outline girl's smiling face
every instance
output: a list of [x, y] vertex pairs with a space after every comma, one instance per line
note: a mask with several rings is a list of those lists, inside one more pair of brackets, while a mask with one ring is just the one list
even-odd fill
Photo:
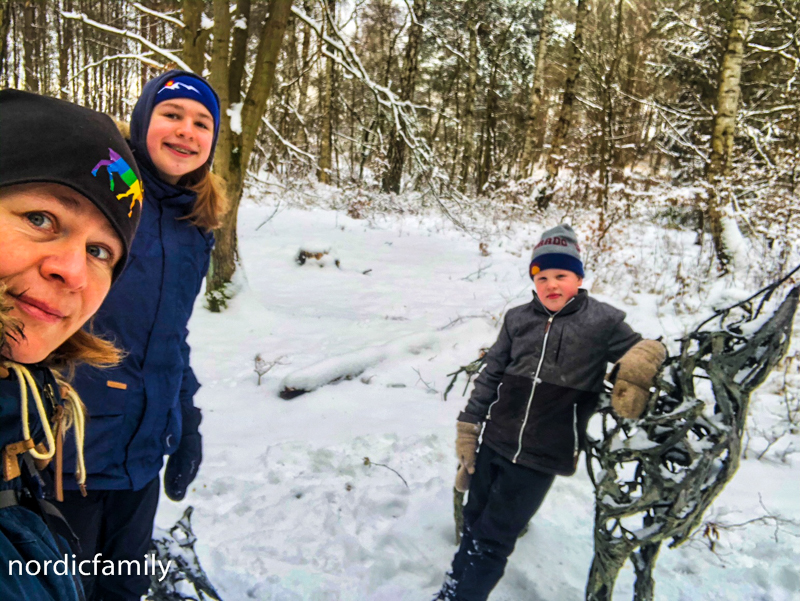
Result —
[[78, 330], [100, 307], [110, 288], [114, 267], [123, 255], [123, 245], [110, 223], [95, 205], [84, 196], [63, 185], [51, 183], [34, 183], [0, 188], [0, 280], [7, 288], [6, 292], [12, 305], [10, 316], [21, 324], [23, 335], [16, 340], [9, 340], [0, 351], [5, 357], [20, 363], [30, 364], [42, 361]]
[[194, 171], [206, 163], [210, 155], [213, 141], [214, 121], [208, 110], [199, 102], [184, 98], [166, 100], [156, 105], [153, 110], [148, 128], [146, 143], [150, 158], [163, 180], [174, 185], [185, 175]]

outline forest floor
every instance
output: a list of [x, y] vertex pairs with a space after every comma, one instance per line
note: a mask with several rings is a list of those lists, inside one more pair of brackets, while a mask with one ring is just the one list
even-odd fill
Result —
[[[340, 211], [282, 206], [272, 219], [274, 196], [257, 203], [245, 200], [239, 213], [241, 262], [237, 294], [224, 313], [210, 313], [199, 298], [189, 327], [193, 367], [203, 386], [195, 400], [203, 410], [204, 463], [184, 502], [175, 504], [162, 497], [156, 524], [166, 529], [191, 504], [199, 558], [225, 601], [248, 599], [283, 601], [427, 601], [437, 591], [454, 552], [453, 497], [455, 420], [465, 403], [463, 375], [444, 401], [449, 373], [477, 358], [481, 348], [492, 345], [506, 309], [530, 301], [532, 286], [527, 274], [531, 248], [548, 223], [515, 224], [487, 242], [485, 257], [475, 239], [439, 216], [384, 216], [355, 220]], [[780, 432], [785, 389], [783, 373], [773, 375], [753, 396], [748, 452], [737, 474], [705, 516], [718, 526], [713, 553], [702, 533], [678, 549], [663, 548], [655, 570], [658, 601], [741, 600], [785, 601], [800, 599], [800, 454], [800, 434], [785, 434], [758, 459], [767, 444], [765, 433]], [[709, 313], [711, 305], [749, 291], [709, 284], [695, 295], [674, 273], [679, 262], [686, 278], [702, 278], [692, 232], [629, 224], [622, 231], [613, 250], [597, 258], [584, 284], [590, 293], [627, 311], [629, 323], [646, 337], [665, 336], [675, 353], [676, 339]], [[557, 479], [526, 535], [521, 538], [491, 601], [570, 601], [581, 600], [592, 555], [593, 491], [582, 459], [576, 476]], [[618, 600], [632, 598], [633, 569], [627, 564], [615, 588]], [[316, 389], [288, 402], [277, 395], [286, 383]], [[256, 355], [275, 365], [259, 382], [253, 366]], [[298, 250], [328, 253], [298, 266]], [[789, 371], [790, 394], [798, 394], [797, 363]], [[790, 355], [800, 350], [799, 321]], [[323, 386], [337, 372], [352, 378]]]

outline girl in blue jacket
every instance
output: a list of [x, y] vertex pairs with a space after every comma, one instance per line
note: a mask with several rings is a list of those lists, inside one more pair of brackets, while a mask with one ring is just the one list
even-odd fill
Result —
[[[80, 540], [79, 558], [92, 558], [100, 552], [104, 560], [142, 561], [150, 545], [159, 492], [159, 477], [164, 455], [169, 455], [164, 480], [165, 493], [171, 500], [182, 500], [201, 463], [200, 411], [192, 402], [199, 385], [191, 368], [187, 324], [209, 264], [214, 239], [211, 231], [219, 225], [226, 204], [209, 170], [219, 129], [219, 103], [217, 95], [203, 78], [188, 72], [170, 71], [147, 83], [132, 113], [129, 142], [141, 170], [144, 184], [144, 207], [140, 228], [132, 246], [129, 265], [93, 321], [95, 331], [114, 340], [127, 354], [119, 366], [111, 370], [79, 369], [74, 385], [87, 407], [86, 443], [87, 495], [67, 490], [61, 508]], [[149, 581], [142, 565], [142, 575], [97, 575], [84, 578], [88, 599], [137, 600], [148, 591]]]
[[[78, 361], [100, 366], [117, 363], [121, 355], [113, 345], [80, 328], [97, 311], [125, 264], [141, 210], [141, 184], [133, 156], [109, 117], [64, 101], [13, 90], [1, 90], [0, 95], [0, 445], [2, 461], [0, 481], [0, 600], [75, 601], [83, 598], [77, 572], [90, 570], [90, 565], [76, 563], [63, 536], [71, 534], [64, 520], [43, 496], [60, 498], [65, 428], [76, 431], [77, 448], [70, 471], [75, 472], [77, 488], [85, 482], [82, 447], [83, 413], [81, 401], [62, 379]], [[55, 473], [55, 482], [49, 479], [48, 463]]]

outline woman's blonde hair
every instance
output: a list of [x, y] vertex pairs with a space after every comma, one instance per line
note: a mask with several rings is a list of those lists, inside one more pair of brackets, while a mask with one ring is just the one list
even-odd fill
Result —
[[224, 180], [210, 171], [210, 167], [206, 164], [184, 177], [181, 183], [196, 193], [197, 197], [192, 212], [185, 219], [190, 220], [194, 225], [209, 231], [221, 227], [223, 218], [229, 207], [229, 202], [224, 190]]

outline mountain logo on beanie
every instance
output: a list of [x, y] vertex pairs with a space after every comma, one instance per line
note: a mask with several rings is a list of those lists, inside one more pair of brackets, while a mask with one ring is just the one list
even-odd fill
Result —
[[115, 196], [119, 200], [131, 196], [132, 198], [128, 215], [130, 219], [137, 200], [142, 207], [143, 201], [143, 193], [141, 183], [136, 174], [127, 162], [117, 153], [113, 149], [109, 148], [109, 159], [102, 160], [97, 163], [92, 171], [92, 175], [96, 177], [98, 170], [102, 167], [106, 167], [110, 182], [110, 190], [115, 192], [115, 186], [114, 173], [118, 174], [122, 180], [128, 187], [128, 191]]
[[190, 85], [183, 82], [178, 82], [171, 80], [166, 83], [158, 93], [159, 94], [165, 90], [178, 90], [182, 88], [188, 90], [193, 91], [195, 94], [200, 95], [199, 90], [193, 86]]

